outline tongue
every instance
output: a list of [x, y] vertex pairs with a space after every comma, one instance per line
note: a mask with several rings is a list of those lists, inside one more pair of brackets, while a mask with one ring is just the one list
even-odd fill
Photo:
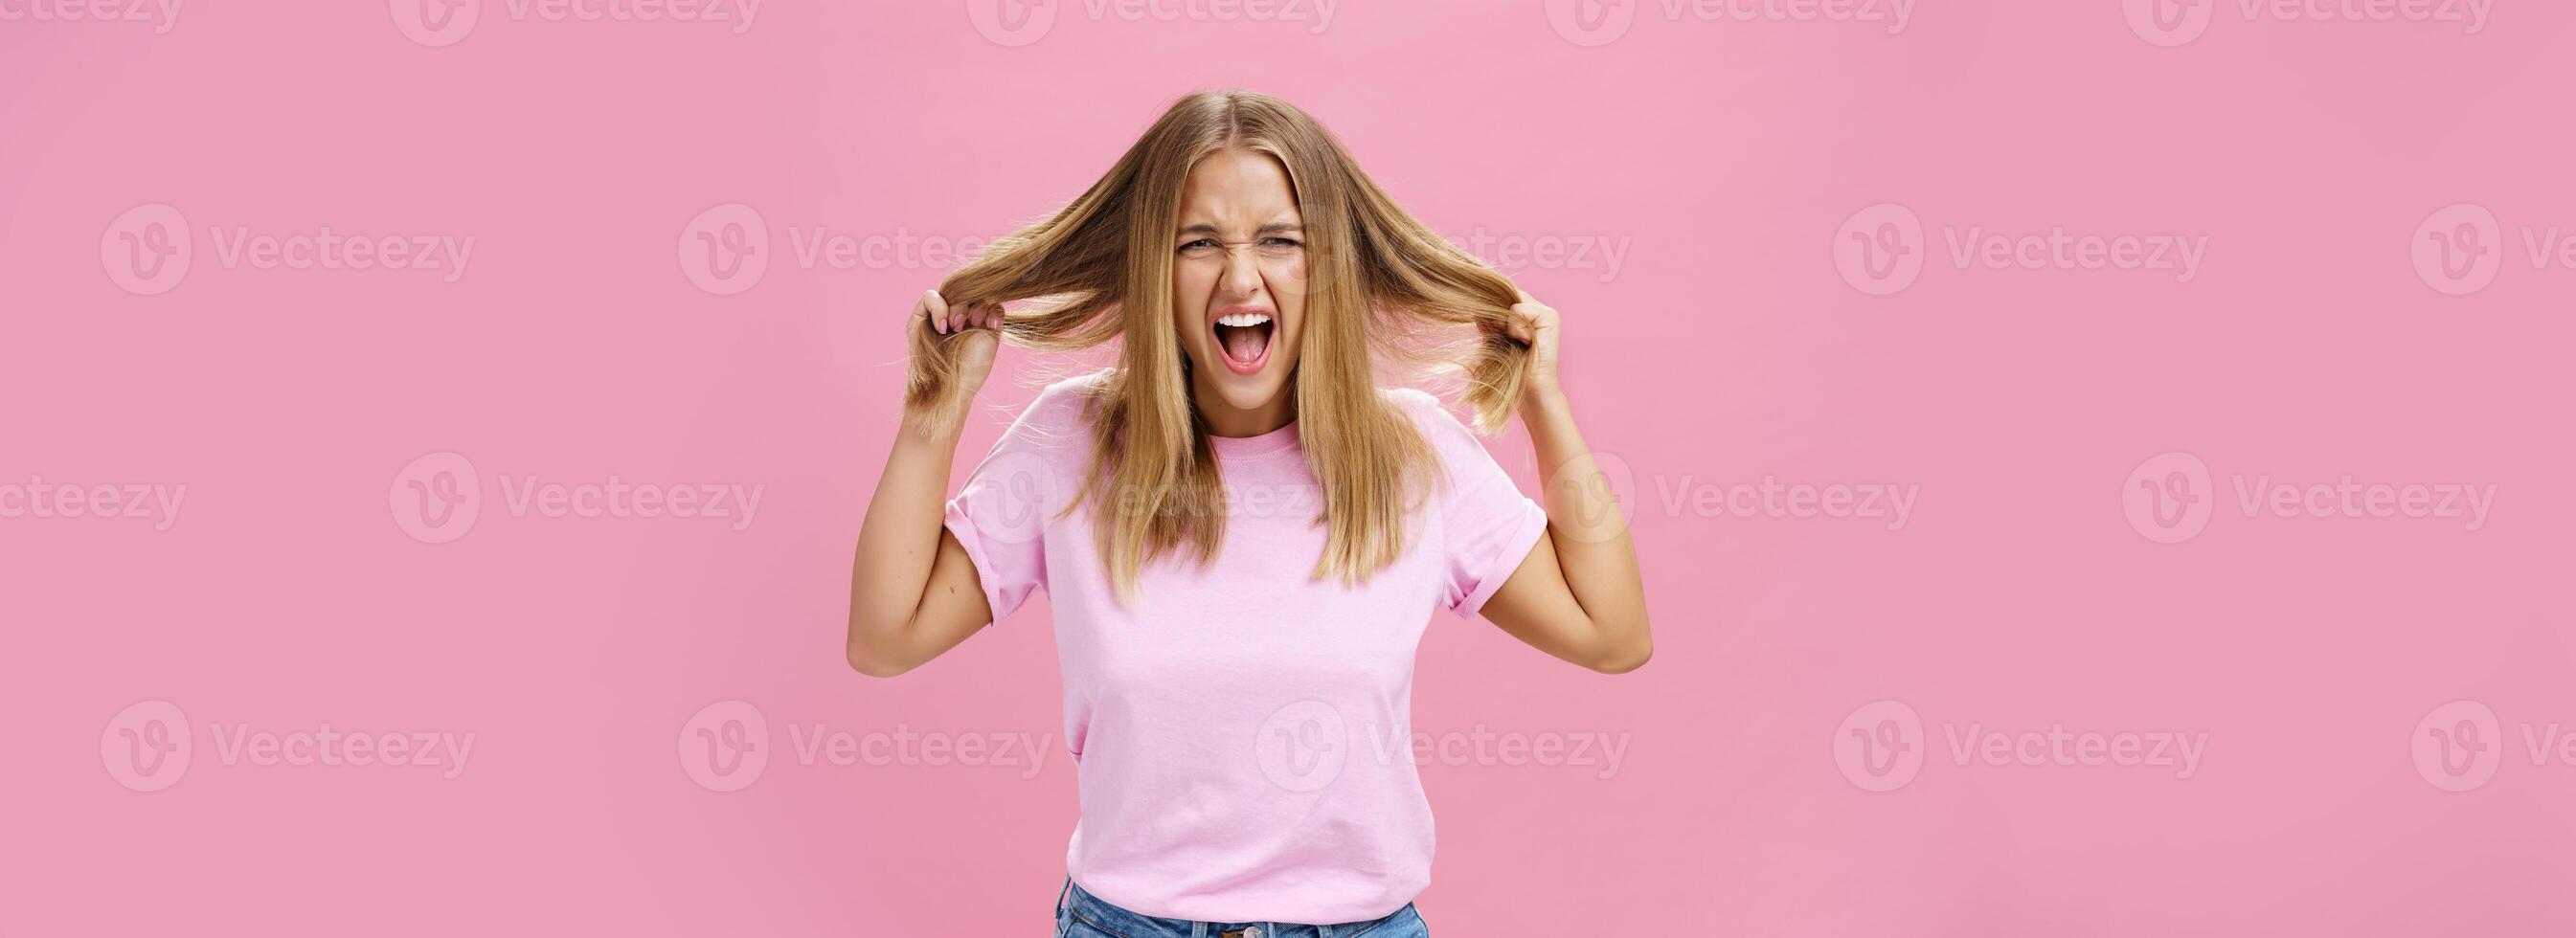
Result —
[[1238, 362], [1250, 363], [1258, 359], [1266, 347], [1269, 334], [1269, 326], [1246, 327], [1218, 326], [1217, 333], [1228, 357]]

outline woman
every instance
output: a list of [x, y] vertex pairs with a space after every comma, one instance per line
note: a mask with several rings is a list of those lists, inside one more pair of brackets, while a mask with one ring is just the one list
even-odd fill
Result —
[[[1422, 226], [1387, 199], [1322, 127], [1286, 102], [1246, 92], [1201, 92], [1179, 100], [1090, 190], [1046, 220], [998, 241], [913, 307], [905, 420], [863, 522], [854, 567], [847, 658], [859, 672], [888, 677], [918, 666], [1048, 590], [1064, 679], [1068, 747], [1077, 762], [1082, 809], [1057, 906], [1057, 935], [1427, 935], [1410, 902], [1428, 882], [1434, 831], [1411, 756], [1408, 717], [1413, 656], [1434, 604], [1484, 618], [1545, 653], [1606, 673], [1634, 670], [1652, 653], [1639, 569], [1622, 519], [1601, 482], [1556, 380], [1557, 314]], [[1051, 386], [1022, 414], [953, 500], [944, 500], [959, 427], [1003, 340], [1050, 351], [1090, 347], [1119, 340], [1116, 366]], [[1545, 510], [1520, 493], [1473, 436], [1427, 392], [1377, 388], [1380, 373], [1446, 367], [1488, 430], [1518, 409], [1549, 476]]]

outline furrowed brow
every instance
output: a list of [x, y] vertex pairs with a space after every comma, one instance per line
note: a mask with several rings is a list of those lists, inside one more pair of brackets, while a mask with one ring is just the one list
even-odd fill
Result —
[[[1202, 236], [1222, 237], [1222, 232], [1214, 225], [1207, 223], [1196, 223], [1181, 227], [1176, 234], [1180, 237]], [[1264, 236], [1283, 233], [1302, 233], [1302, 225], [1295, 222], [1274, 222], [1260, 226], [1256, 232], [1256, 236]]]

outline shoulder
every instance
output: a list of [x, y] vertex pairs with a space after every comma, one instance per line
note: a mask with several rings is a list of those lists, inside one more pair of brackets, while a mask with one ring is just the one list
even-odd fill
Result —
[[1069, 466], [1077, 463], [1091, 448], [1093, 405], [1106, 385], [1107, 373], [1102, 370], [1049, 383], [1015, 415], [1008, 418], [1008, 426], [995, 445], [994, 456], [1012, 453], [1034, 453]]
[[1061, 406], [1072, 405], [1085, 405], [1108, 391], [1114, 372], [1113, 368], [1102, 368], [1062, 379], [1046, 385], [1032, 406], [1043, 405]]
[[1380, 388], [1380, 397], [1408, 417], [1414, 426], [1436, 447], [1445, 449], [1459, 442], [1476, 445], [1475, 435], [1448, 407], [1440, 398], [1424, 390], [1408, 387]]
[[1025, 426], [1055, 429], [1069, 429], [1088, 425], [1092, 408], [1106, 391], [1111, 373], [1109, 369], [1101, 369], [1052, 382], [1045, 386], [1020, 415], [1018, 423]]
[[1482, 437], [1461, 420], [1442, 399], [1424, 390], [1413, 388], [1383, 388], [1381, 397], [1404, 415], [1426, 444], [1438, 477], [1451, 478], [1461, 471], [1473, 473], [1480, 467], [1495, 465], [1495, 459], [1485, 447]]

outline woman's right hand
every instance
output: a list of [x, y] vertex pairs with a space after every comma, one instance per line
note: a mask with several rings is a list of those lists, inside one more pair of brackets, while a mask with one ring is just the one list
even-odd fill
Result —
[[[953, 345], [953, 379], [941, 388], [943, 399], [937, 406], [950, 412], [971, 402], [989, 376], [997, 351], [1003, 311], [997, 303], [978, 306], [952, 306], [935, 290], [925, 291], [908, 320], [908, 330], [930, 329], [934, 334], [956, 337], [936, 344]], [[915, 355], [921, 354], [925, 344], [913, 345]]]

